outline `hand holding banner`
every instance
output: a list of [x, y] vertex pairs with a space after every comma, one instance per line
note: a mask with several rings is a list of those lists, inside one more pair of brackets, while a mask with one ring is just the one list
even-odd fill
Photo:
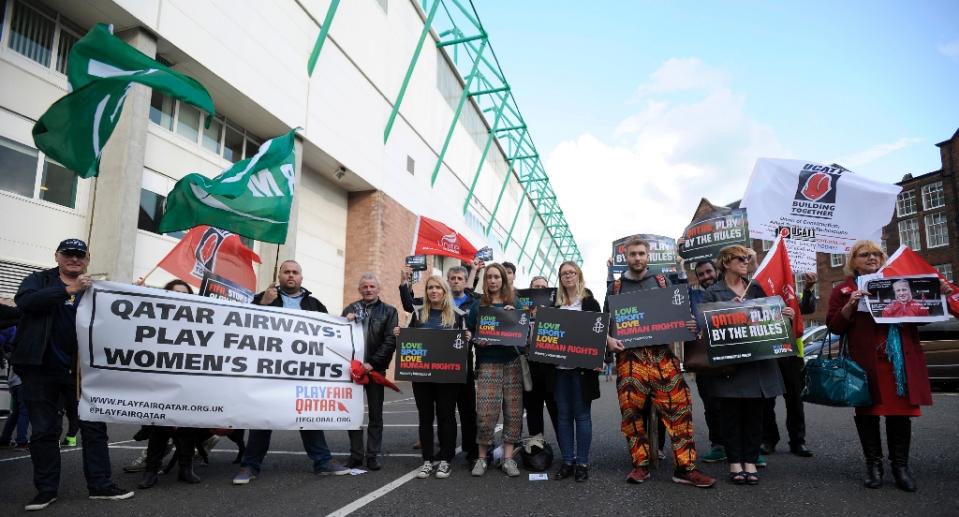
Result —
[[540, 308], [537, 313], [537, 318], [533, 333], [532, 347], [529, 354], [529, 360], [539, 362], [554, 364], [564, 367], [594, 369], [602, 366], [605, 353], [609, 315], [601, 313], [567, 310], [555, 308]]
[[405, 380], [417, 382], [452, 383], [466, 384], [467, 376], [467, 355], [469, 351], [465, 338], [465, 330], [445, 329], [402, 328], [397, 341], [396, 364], [395, 376], [397, 380]]

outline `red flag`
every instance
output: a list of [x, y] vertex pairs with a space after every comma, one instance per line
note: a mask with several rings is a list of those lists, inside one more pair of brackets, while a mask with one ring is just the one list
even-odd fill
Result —
[[907, 246], [901, 245], [899, 249], [889, 257], [886, 264], [879, 270], [884, 277], [928, 274], [937, 276], [950, 286], [952, 293], [946, 296], [949, 312], [955, 316], [959, 317], [959, 287], [952, 283], [918, 254]]
[[244, 245], [239, 236], [230, 232], [203, 225], [191, 229], [157, 266], [198, 289], [205, 272], [212, 272], [233, 282], [251, 291], [255, 291], [256, 279], [252, 263], [261, 263], [258, 255]]
[[413, 252], [414, 255], [438, 255], [454, 257], [467, 262], [472, 261], [478, 251], [465, 237], [441, 222], [420, 215], [418, 219]]
[[402, 391], [392, 382], [375, 370], [367, 371], [364, 367], [362, 362], [355, 359], [351, 361], [351, 378], [354, 383], [364, 385], [369, 383], [371, 379], [375, 384], [380, 384], [402, 394]]
[[793, 327], [795, 337], [797, 341], [802, 337], [804, 328], [801, 313], [799, 299], [796, 294], [795, 279], [784, 240], [781, 235], [777, 235], [772, 247], [755, 272], [753, 280], [764, 292], [768, 296], [780, 295], [787, 306], [794, 310]]

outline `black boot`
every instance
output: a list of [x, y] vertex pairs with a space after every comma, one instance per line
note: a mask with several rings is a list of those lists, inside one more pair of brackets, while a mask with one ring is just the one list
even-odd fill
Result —
[[911, 418], [904, 416], [886, 417], [887, 440], [888, 444], [891, 468], [897, 487], [905, 492], [915, 492], [917, 488], [908, 466], [908, 461], [911, 438]]
[[192, 484], [197, 484], [201, 482], [201, 480], [194, 472], [192, 461], [188, 463], [180, 463], [177, 479], [182, 482]]
[[138, 488], [145, 489], [151, 488], [157, 484], [158, 480], [158, 469], [153, 468], [149, 468], [144, 471], [143, 476], [141, 481], [138, 485]]
[[866, 473], [863, 483], [867, 488], [876, 489], [881, 487], [883, 479], [882, 454], [882, 449], [880, 429], [878, 416], [855, 416], [854, 419], [866, 462]]
[[188, 428], [180, 428], [176, 437], [177, 453], [177, 457], [179, 468], [177, 479], [181, 482], [192, 484], [198, 484], [202, 480], [195, 474], [193, 466], [193, 455], [196, 448], [196, 443]]

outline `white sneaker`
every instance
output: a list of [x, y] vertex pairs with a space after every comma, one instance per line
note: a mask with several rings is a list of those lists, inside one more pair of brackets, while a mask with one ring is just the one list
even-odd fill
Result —
[[444, 479], [448, 478], [451, 474], [451, 466], [449, 462], [445, 461], [441, 461], [438, 466], [436, 472], [435, 477], [439, 479]]
[[517, 465], [516, 461], [511, 458], [509, 458], [503, 461], [501, 468], [509, 477], [516, 477], [520, 475], [520, 472]]
[[432, 474], [434, 470], [434, 464], [430, 461], [425, 461], [421, 467], [416, 475], [416, 477], [420, 479], [424, 479], [429, 478]]
[[471, 472], [472, 476], [477, 477], [483, 476], [487, 469], [487, 462], [485, 458], [477, 459]]

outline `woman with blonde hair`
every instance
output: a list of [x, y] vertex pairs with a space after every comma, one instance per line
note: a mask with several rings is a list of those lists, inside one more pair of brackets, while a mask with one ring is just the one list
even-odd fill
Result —
[[[767, 399], [778, 397], [784, 393], [784, 383], [775, 358], [733, 365], [714, 377], [711, 385], [712, 393], [719, 399], [722, 410], [720, 417], [721, 435], [726, 449], [730, 480], [736, 484], [757, 485], [759, 481], [757, 466], [761, 447], [763, 410]], [[717, 258], [719, 280], [707, 289], [703, 302], [738, 301], [767, 297], [759, 286], [748, 281], [750, 258], [749, 249], [739, 244], [722, 248]], [[790, 318], [797, 316], [791, 308], [785, 306], [781, 311], [785, 317]]]
[[[455, 453], [456, 429], [455, 411], [456, 403], [462, 385], [445, 383], [413, 381], [412, 386], [419, 417], [418, 427], [422, 458], [424, 462], [416, 476], [421, 479], [426, 479], [435, 473], [435, 478], [444, 479], [450, 476], [452, 459]], [[442, 277], [435, 275], [427, 279], [425, 285], [425, 298], [422, 310], [413, 313], [409, 328], [441, 329], [464, 329], [464, 316], [455, 308], [448, 284]], [[434, 435], [433, 428], [434, 416], [437, 422], [437, 431], [440, 446], [438, 454], [434, 454]], [[470, 333], [465, 331], [465, 341], [469, 341]], [[399, 327], [395, 327], [394, 334], [399, 336]]]
[[[476, 349], [477, 444], [479, 457], [472, 468], [472, 476], [483, 476], [489, 464], [487, 453], [493, 439], [494, 431], [502, 410], [503, 422], [502, 438], [504, 455], [502, 469], [509, 477], [517, 477], [520, 473], [513, 455], [515, 444], [520, 441], [522, 432], [523, 394], [523, 384], [519, 350], [513, 347], [491, 346], [483, 339], [473, 339]], [[475, 335], [478, 324], [480, 307], [499, 307], [510, 311], [515, 309], [515, 293], [506, 270], [502, 265], [493, 262], [483, 272], [483, 294], [478, 303], [474, 303], [467, 318], [467, 328]]]
[[[591, 403], [600, 397], [598, 371], [590, 369], [556, 366], [554, 394], [558, 411], [556, 432], [562, 456], [562, 464], [552, 479], [561, 480], [572, 476], [578, 483], [588, 480], [589, 458], [592, 431], [591, 412]], [[566, 310], [587, 311], [602, 314], [602, 309], [598, 302], [586, 288], [582, 271], [577, 263], [572, 261], [564, 261], [559, 268], [560, 285], [557, 294], [557, 307]]]
[[[883, 477], [880, 417], [885, 416], [889, 457], [896, 486], [904, 491], [913, 492], [916, 486], [908, 466], [908, 461], [911, 436], [911, 417], [921, 416], [920, 406], [933, 404], [925, 357], [915, 324], [877, 324], [869, 312], [859, 312], [858, 306], [862, 297], [869, 294], [857, 287], [857, 276], [876, 273], [886, 260], [886, 255], [874, 241], [860, 240], [852, 246], [844, 267], [847, 278], [832, 289], [826, 321], [831, 332], [842, 335], [847, 341], [851, 358], [866, 371], [873, 405], [866, 407], [857, 407], [854, 418], [866, 463], [865, 487], [874, 489], [881, 487]], [[943, 284], [943, 292], [947, 294], [952, 291]]]

